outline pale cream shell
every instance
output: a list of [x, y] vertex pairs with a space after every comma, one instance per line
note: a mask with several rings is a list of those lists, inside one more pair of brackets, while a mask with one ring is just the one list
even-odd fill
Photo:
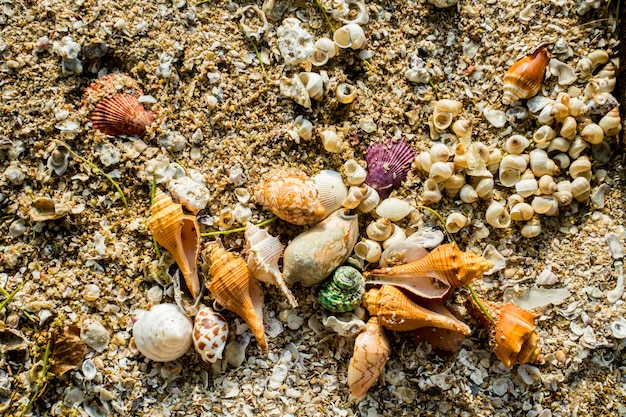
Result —
[[378, 216], [387, 218], [392, 221], [400, 221], [411, 213], [414, 209], [409, 203], [404, 200], [393, 198], [394, 197], [383, 200], [376, 208], [376, 212]]
[[354, 251], [357, 256], [361, 258], [370, 263], [378, 262], [381, 256], [382, 252], [382, 248], [379, 242], [369, 239], [364, 239], [355, 245]]
[[363, 183], [367, 176], [367, 172], [356, 160], [352, 159], [348, 159], [344, 164], [344, 172], [346, 176], [346, 184], [351, 185], [357, 186]]
[[345, 199], [348, 197], [348, 189], [344, 183], [341, 175], [339, 172], [331, 170], [322, 170], [321, 172], [313, 177], [318, 191], [318, 199], [325, 209], [327, 214], [330, 214], [340, 208]]
[[496, 228], [505, 228], [510, 225], [511, 219], [509, 214], [503, 202], [493, 200], [489, 206], [485, 214], [485, 219], [487, 223]]
[[324, 91], [323, 81], [320, 75], [316, 73], [310, 72], [303, 72], [298, 75], [307, 92], [310, 98], [319, 101], [322, 99]]
[[393, 231], [393, 225], [389, 218], [382, 217], [371, 223], [367, 226], [366, 231], [367, 236], [372, 240], [381, 242], [385, 240], [390, 236]]
[[373, 187], [367, 186], [368, 189], [363, 200], [361, 202], [358, 207], [358, 210], [363, 213], [368, 213], [374, 210], [378, 205], [380, 201], [380, 197], [378, 193]]
[[159, 362], [167, 362], [175, 360], [184, 355], [189, 349], [193, 343], [192, 338], [193, 325], [191, 319], [181, 312], [175, 304], [158, 304], [152, 308], [137, 320], [133, 326], [133, 333], [135, 344], [138, 349], [143, 355], [152, 360]]
[[406, 240], [406, 234], [403, 228], [397, 225], [393, 224], [393, 229], [391, 234], [382, 244], [383, 249], [386, 249], [395, 244], [402, 242]]
[[523, 237], [527, 238], [531, 238], [536, 237], [540, 235], [542, 229], [540, 219], [535, 216], [530, 220], [522, 227], [520, 232]]
[[468, 219], [466, 216], [459, 212], [454, 212], [449, 214], [446, 220], [445, 226], [447, 231], [454, 234], [458, 232], [467, 225]]
[[339, 84], [336, 89], [336, 95], [337, 101], [343, 104], [347, 104], [351, 103], [356, 99], [358, 92], [358, 88], [353, 85], [344, 82]]
[[343, 49], [350, 48], [354, 50], [361, 49], [366, 45], [367, 40], [363, 28], [357, 24], [353, 23], [349, 23], [337, 29], [334, 34], [333, 38], [336, 45]]

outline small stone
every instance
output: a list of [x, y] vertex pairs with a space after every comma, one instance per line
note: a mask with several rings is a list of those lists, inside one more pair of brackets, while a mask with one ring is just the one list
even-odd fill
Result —
[[90, 284], [85, 287], [84, 294], [84, 299], [87, 301], [93, 301], [97, 300], [100, 296], [100, 289], [97, 285], [93, 284]]
[[606, 233], [605, 239], [607, 242], [611, 256], [615, 259], [620, 259], [624, 258], [625, 254], [624, 247], [618, 234], [612, 232]]
[[536, 280], [536, 284], [545, 286], [552, 285], [558, 282], [558, 277], [552, 272], [550, 267], [547, 267], [549, 268], [545, 268], [537, 277]]
[[110, 341], [110, 337], [105, 327], [98, 321], [94, 319], [88, 319], [83, 322], [81, 333], [81, 338], [85, 344], [98, 352], [104, 352]]

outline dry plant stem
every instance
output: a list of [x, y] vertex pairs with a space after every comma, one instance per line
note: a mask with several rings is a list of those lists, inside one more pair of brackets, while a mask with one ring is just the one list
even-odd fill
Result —
[[44, 354], [41, 375], [41, 383], [39, 382], [36, 384], [35, 389], [28, 403], [22, 411], [18, 417], [22, 417], [30, 408], [34, 402], [38, 397], [42, 391], [46, 384], [48, 380], [48, 371], [50, 351], [51, 351], [52, 340], [50, 339], [47, 344]]
[[[204, 237], [216, 236], [230, 234], [232, 233], [243, 232], [245, 231], [246, 227], [239, 227], [241, 228], [232, 229], [221, 231], [209, 232], [201, 233], [201, 236]], [[261, 227], [265, 226], [273, 222], [279, 218], [275, 216], [271, 218], [263, 221], [257, 224], [256, 226]]]
[[[489, 320], [493, 323], [494, 319], [493, 317], [484, 306], [475, 291], [472, 285], [468, 283], [468, 287], [472, 296], [472, 297], [481, 310]], [[441, 214], [435, 210], [431, 208], [424, 206], [416, 206], [417, 209], [421, 209], [426, 210], [430, 212], [435, 215], [442, 224], [446, 233], [451, 241], [456, 244], [456, 242], [453, 237], [445, 228], [445, 221]]]
[[246, 33], [241, 23], [238, 23], [237, 25], [239, 29], [244, 35], [251, 44], [260, 63], [260, 64], [265, 80], [268, 81], [268, 77], [265, 68], [259, 51], [256, 44], [252, 38]]
[[[157, 183], [156, 180], [156, 176], [153, 176], [153, 179], [151, 189], [150, 197], [151, 207], [154, 203], [154, 200], [156, 192]], [[165, 269], [162, 265], [159, 267], [159, 271], [162, 277], [163, 281], [166, 285], [169, 285], [170, 281]], [[161, 259], [161, 253], [160, 248], [156, 239], [152, 235], [152, 239], [157, 259]]]
[[321, 3], [320, 0], [315, 0], [317, 5], [321, 11], [326, 21], [330, 28], [333, 33], [335, 32], [334, 26], [333, 26], [331, 21], [326, 12], [325, 9]]
[[93, 172], [97, 174], [102, 174], [115, 188], [119, 194], [122, 200], [125, 207], [127, 214], [129, 211], [129, 207], [125, 196], [118, 183], [100, 169], [94, 164], [88, 160], [82, 157], [76, 153], [66, 144], [62, 141], [54, 139], [54, 142], [66, 148], [71, 155], [76, 158], [85, 163], [92, 168]]
[[382, 75], [382, 74], [374, 65], [364, 58], [359, 55], [358, 55], [361, 60], [368, 66], [368, 68], [377, 74]]

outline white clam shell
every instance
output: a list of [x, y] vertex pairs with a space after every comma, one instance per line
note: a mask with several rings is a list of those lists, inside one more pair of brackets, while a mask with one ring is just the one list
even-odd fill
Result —
[[228, 334], [228, 324], [222, 315], [215, 312], [209, 307], [204, 307], [199, 310], [194, 320], [193, 335], [193, 341], [196, 351], [206, 363], [213, 363], [222, 358], [223, 351], [226, 345]]
[[376, 208], [376, 213], [381, 217], [385, 217], [392, 221], [399, 221], [408, 215], [414, 208], [407, 202], [394, 197], [383, 200]]
[[343, 49], [348, 48], [355, 50], [363, 48], [365, 45], [367, 40], [363, 28], [355, 23], [349, 23], [339, 28], [335, 31], [333, 39], [336, 45]]
[[361, 185], [364, 181], [367, 176], [367, 172], [356, 160], [352, 159], [348, 159], [344, 164], [344, 170], [346, 177], [346, 181], [348, 185]]
[[322, 170], [321, 172], [313, 177], [318, 191], [318, 198], [321, 203], [326, 209], [327, 215], [339, 209], [344, 201], [348, 196], [348, 189], [344, 183], [340, 173], [332, 170]]
[[159, 362], [167, 362], [175, 360], [182, 356], [188, 351], [192, 344], [192, 335], [193, 327], [191, 319], [181, 312], [179, 308], [174, 304], [159, 304], [153, 307], [136, 321], [133, 327], [133, 333], [135, 344], [140, 352], [149, 359]]
[[418, 243], [405, 240], [403, 241], [394, 243], [386, 248], [380, 258], [379, 265], [384, 268], [389, 266], [409, 263], [417, 261], [428, 255], [428, 251]]
[[485, 214], [485, 219], [487, 223], [496, 228], [505, 228], [510, 225], [511, 219], [509, 214], [503, 202], [496, 201], [492, 201]]

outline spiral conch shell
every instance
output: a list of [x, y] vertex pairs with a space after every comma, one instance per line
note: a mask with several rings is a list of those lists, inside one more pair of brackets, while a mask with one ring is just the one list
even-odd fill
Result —
[[197, 269], [197, 260], [200, 250], [201, 240], [199, 224], [195, 216], [184, 214], [181, 205], [173, 202], [169, 196], [158, 190], [155, 196], [152, 208], [152, 215], [148, 222], [148, 226], [154, 239], [172, 255], [181, 271], [189, 290], [194, 298], [200, 293], [200, 286]]
[[324, 220], [298, 236], [290, 242], [285, 251], [283, 262], [284, 266], [283, 270], [285, 281], [290, 285], [299, 282], [306, 286], [312, 286], [318, 284], [347, 259], [352, 251], [358, 239], [358, 218], [356, 214], [351, 215], [343, 208], [336, 211]]
[[468, 284], [474, 279], [480, 277], [493, 266], [493, 263], [471, 252], [462, 252], [455, 243], [449, 243], [436, 248], [426, 256], [414, 262], [389, 268], [384, 268], [370, 271], [365, 273], [366, 277], [370, 277], [366, 283], [371, 284], [387, 284], [403, 288], [423, 298], [432, 299], [439, 299], [445, 296], [451, 288], [464, 286]]
[[364, 297], [363, 305], [370, 313], [370, 314], [379, 318], [381, 325], [387, 329], [397, 331], [407, 331], [414, 330], [425, 327], [434, 327], [446, 329], [462, 333], [466, 335], [470, 333], [469, 327], [462, 322], [447, 315], [442, 314], [421, 306], [414, 302], [405, 294], [399, 289], [390, 285], [383, 285], [380, 289], [376, 288], [369, 290]]
[[545, 47], [538, 47], [532, 54], [525, 57], [513, 64], [508, 70], [504, 77], [504, 94], [502, 99], [502, 103], [507, 105], [519, 99], [530, 98], [537, 94], [542, 84], [546, 67], [549, 61]]
[[196, 352], [200, 355], [203, 360], [208, 363], [213, 363], [222, 358], [222, 354], [225, 347], [228, 334], [228, 324], [222, 315], [214, 311], [209, 307], [204, 307], [199, 310], [195, 318], [192, 337]]
[[283, 253], [284, 247], [278, 238], [272, 236], [264, 229], [262, 229], [249, 222], [246, 225], [245, 238], [246, 236], [245, 251], [247, 254], [247, 264], [250, 271], [255, 278], [266, 283], [276, 285], [283, 293], [293, 308], [297, 308], [298, 304], [295, 298], [287, 286], [280, 271], [278, 264], [279, 260]]
[[368, 321], [364, 331], [358, 335], [355, 341], [354, 352], [349, 364], [348, 373], [348, 381], [350, 393], [359, 398], [363, 397], [368, 390], [376, 381], [382, 372], [390, 354], [390, 346], [377, 316], [372, 316]]
[[263, 351], [268, 350], [263, 323], [263, 299], [262, 290], [258, 281], [250, 276], [246, 262], [241, 258], [223, 249], [219, 244], [215, 243], [209, 247], [210, 271], [212, 278], [208, 288], [218, 303], [238, 315], [247, 323]]
[[303, 172], [294, 168], [279, 168], [264, 174], [261, 182], [256, 186], [254, 194], [257, 201], [259, 203], [283, 220], [296, 225], [305, 225], [323, 219], [326, 214], [326, 210], [318, 198], [318, 191], [314, 181]]
[[495, 324], [495, 331], [493, 339], [494, 353], [508, 368], [515, 364], [533, 363], [540, 357], [541, 348], [538, 346], [539, 336], [535, 330], [535, 326], [534, 322], [541, 314], [525, 310], [513, 304], [506, 304], [499, 307], [499, 318]]
[[137, 320], [133, 326], [133, 333], [135, 344], [138, 349], [143, 355], [152, 360], [159, 362], [166, 362], [176, 360], [185, 354], [192, 344], [192, 332], [193, 326], [190, 318], [185, 315], [175, 304], [158, 304], [152, 308]]

